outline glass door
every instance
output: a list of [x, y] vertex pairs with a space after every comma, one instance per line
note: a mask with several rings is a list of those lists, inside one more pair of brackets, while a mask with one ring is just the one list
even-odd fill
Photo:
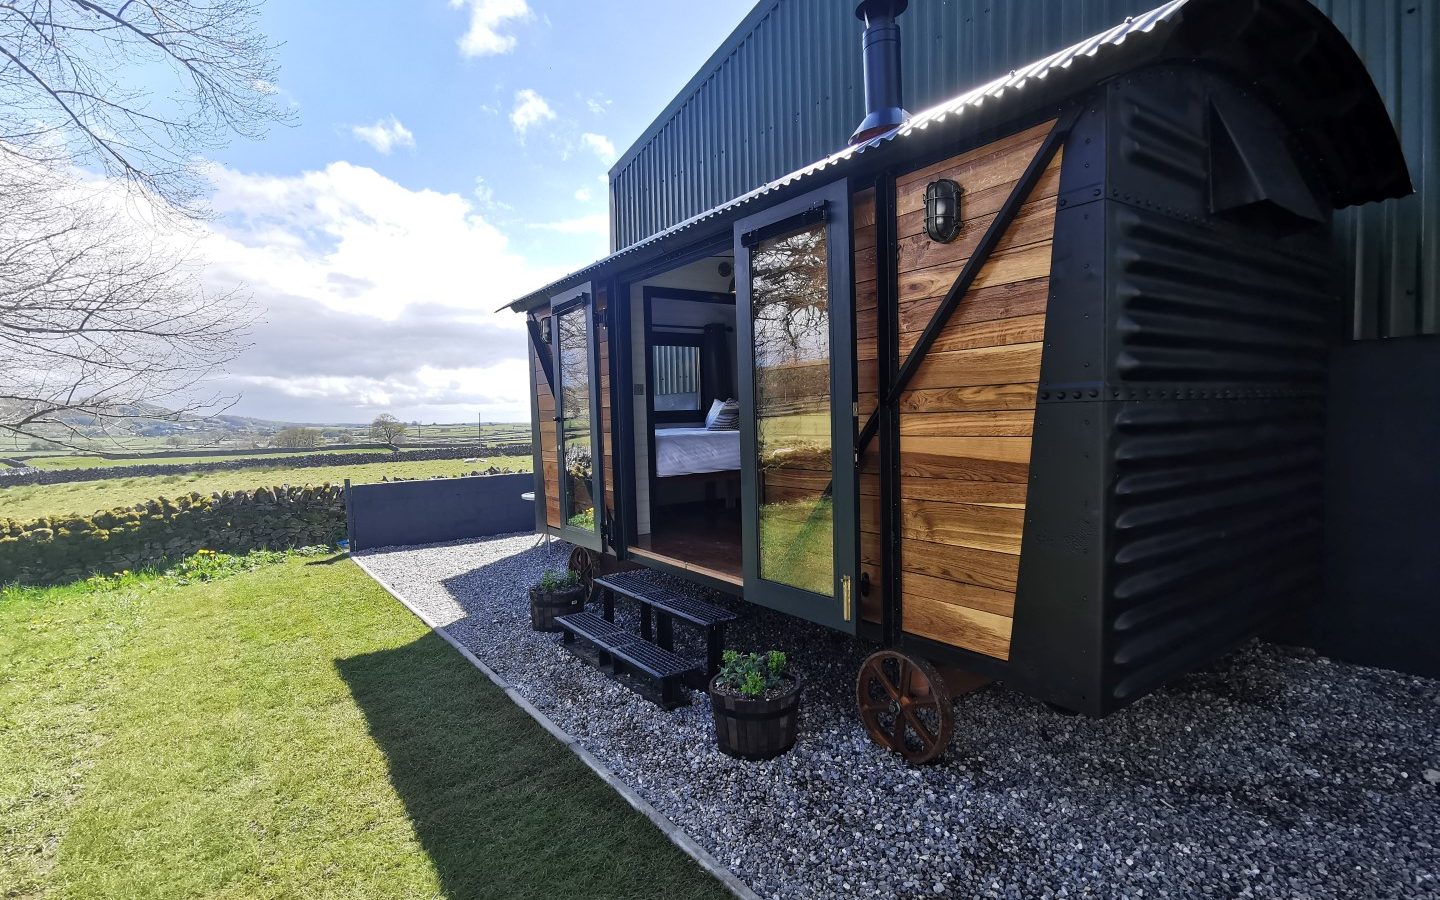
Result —
[[593, 342], [593, 325], [588, 293], [576, 299], [556, 308], [554, 332], [556, 399], [561, 519], [560, 535], [564, 540], [596, 550], [601, 549], [600, 518], [604, 513], [597, 424], [599, 420], [597, 390], [599, 380]]
[[854, 319], [850, 275], [849, 214], [847, 185], [841, 181], [743, 220], [736, 225], [737, 323], [740, 363], [743, 556], [745, 599], [848, 632], [854, 633], [858, 598], [854, 596], [858, 551], [857, 475], [854, 460]]

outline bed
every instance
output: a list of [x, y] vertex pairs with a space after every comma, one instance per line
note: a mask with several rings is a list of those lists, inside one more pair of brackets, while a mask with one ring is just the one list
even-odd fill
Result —
[[702, 426], [657, 429], [655, 433], [656, 475], [661, 478], [738, 471], [741, 464], [739, 430], [710, 430]]

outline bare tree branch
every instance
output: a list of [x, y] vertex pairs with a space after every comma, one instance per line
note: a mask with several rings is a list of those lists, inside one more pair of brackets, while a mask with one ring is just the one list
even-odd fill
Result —
[[0, 311], [0, 434], [74, 445], [82, 433], [108, 434], [117, 425], [136, 418], [181, 417], [226, 406], [233, 400], [205, 390], [201, 384], [245, 348], [244, 337], [254, 315], [241, 289], [206, 290], [188, 242], [165, 216], [143, 219], [109, 195], [76, 179], [71, 173], [39, 162], [0, 161]]
[[[0, 154], [34, 162], [73, 163], [123, 179], [142, 197], [191, 216], [203, 215], [206, 181], [200, 167], [205, 156], [235, 137], [259, 138], [272, 123], [290, 121], [290, 112], [277, 101], [275, 47], [257, 30], [260, 0], [0, 0]], [[159, 83], [167, 73], [169, 85]]]

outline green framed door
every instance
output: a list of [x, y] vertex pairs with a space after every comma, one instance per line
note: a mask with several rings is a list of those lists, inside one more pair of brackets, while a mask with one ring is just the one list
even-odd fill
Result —
[[600, 405], [598, 394], [599, 376], [592, 303], [587, 292], [554, 307], [553, 338], [558, 462], [559, 466], [560, 538], [596, 551], [601, 549], [600, 523], [604, 513], [601, 445], [599, 437]]
[[744, 595], [748, 600], [852, 634], [856, 630], [858, 537], [857, 474], [854, 458], [855, 351], [848, 187], [843, 180], [739, 221], [735, 229], [740, 410]]

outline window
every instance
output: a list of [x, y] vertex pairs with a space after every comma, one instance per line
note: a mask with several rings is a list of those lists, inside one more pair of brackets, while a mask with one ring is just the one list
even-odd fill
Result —
[[588, 305], [579, 302], [556, 315], [556, 346], [558, 387], [559, 447], [563, 483], [560, 494], [563, 525], [592, 533], [596, 533], [595, 497], [596, 493], [591, 378], [592, 354], [590, 336], [591, 323]]
[[702, 422], [711, 400], [703, 369], [705, 354], [700, 335], [686, 332], [658, 330], [651, 333], [650, 350], [650, 382], [655, 422], [667, 424], [690, 424]]
[[656, 344], [652, 349], [652, 362], [654, 377], [654, 399], [656, 412], [699, 412], [701, 408], [701, 387], [700, 350], [698, 346], [668, 344]]

